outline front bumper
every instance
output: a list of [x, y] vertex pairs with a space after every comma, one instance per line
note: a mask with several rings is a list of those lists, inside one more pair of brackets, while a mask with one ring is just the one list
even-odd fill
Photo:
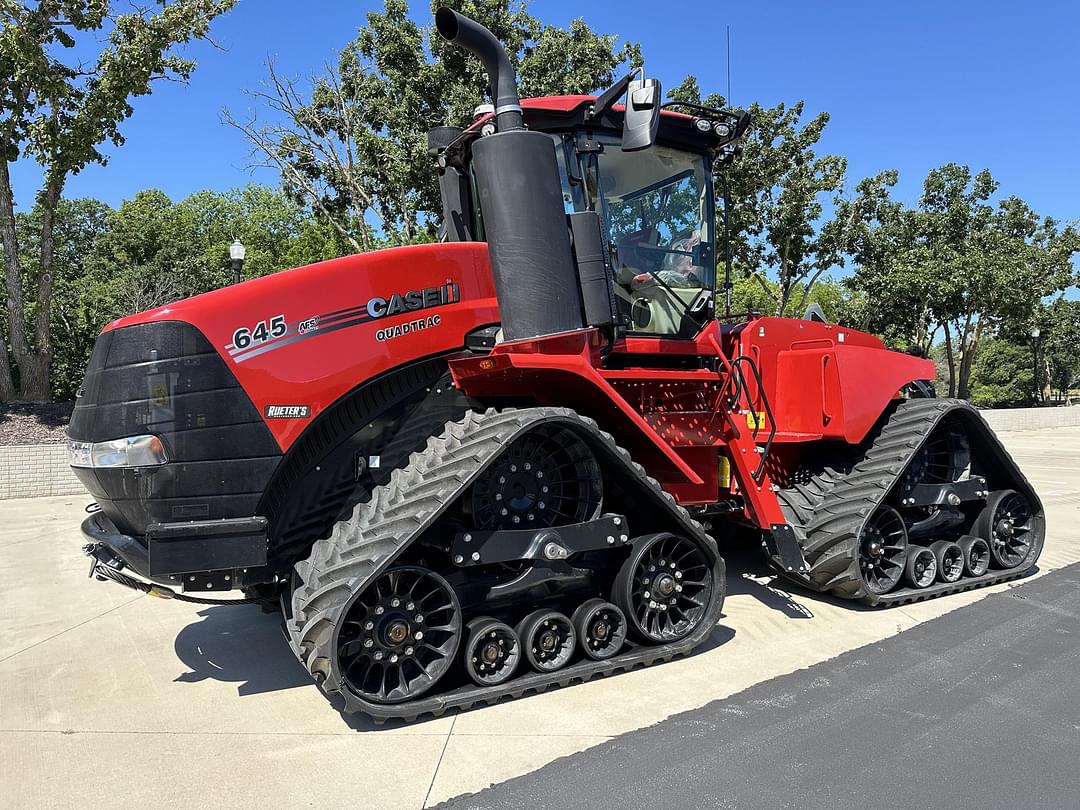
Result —
[[[146, 544], [136, 538], [120, 533], [112, 521], [101, 512], [95, 512], [85, 519], [81, 526], [82, 533], [93, 543], [101, 546], [141, 578], [150, 579], [149, 570], [149, 553]], [[177, 582], [175, 578], [159, 579], [159, 584], [171, 584]]]
[[165, 586], [182, 585], [185, 591], [228, 590], [271, 581], [273, 577], [266, 567], [267, 521], [261, 517], [150, 525], [145, 539], [122, 533], [103, 512], [96, 512], [83, 521], [82, 532], [91, 542], [86, 549], [87, 553], [117, 570], [128, 569], [142, 579]]

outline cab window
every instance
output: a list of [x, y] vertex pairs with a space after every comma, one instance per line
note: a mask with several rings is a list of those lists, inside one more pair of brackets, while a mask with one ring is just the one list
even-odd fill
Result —
[[698, 331], [703, 320], [698, 314], [711, 301], [716, 277], [712, 235], [712, 191], [707, 162], [703, 156], [660, 145], [636, 152], [622, 152], [616, 138], [600, 138], [601, 150], [583, 156], [582, 173], [589, 202], [599, 211], [607, 229], [613, 257], [616, 292], [631, 333], [690, 337]]

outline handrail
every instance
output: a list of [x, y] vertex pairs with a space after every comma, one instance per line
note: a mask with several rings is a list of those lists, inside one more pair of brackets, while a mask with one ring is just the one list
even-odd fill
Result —
[[[739, 431], [738, 427], [730, 412], [738, 407], [745, 394], [747, 406], [754, 415], [752, 437], [756, 440], [761, 427], [757, 414], [755, 403], [751, 401], [746, 379], [741, 367], [744, 363], [749, 366], [757, 388], [757, 396], [765, 412], [769, 433], [761, 452], [761, 458], [757, 467], [752, 474], [754, 482], [760, 485], [764, 479], [766, 461], [777, 433], [774, 415], [765, 391], [759, 368], [753, 358], [747, 355], [739, 355], [728, 361], [715, 337], [710, 335], [709, 338], [726, 373], [706, 429], [710, 428], [718, 413], [723, 407], [725, 417], [734, 430]], [[734, 384], [734, 391], [729, 394], [727, 389]], [[724, 408], [725, 400], [728, 406]]]
[[[764, 477], [766, 461], [774, 441], [777, 430], [772, 408], [765, 391], [759, 367], [755, 361], [749, 355], [739, 355], [731, 360], [731, 368], [738, 370], [741, 378], [740, 364], [748, 364], [755, 380], [758, 398], [765, 412], [769, 433], [762, 450], [759, 465], [752, 475], [754, 482], [760, 484]], [[757, 418], [757, 413], [754, 403], [750, 401], [749, 393], [745, 385], [745, 377], [742, 381], [743, 390], [747, 392], [747, 403], [754, 415], [754, 426], [752, 434], [755, 440], [760, 429], [760, 422]]]

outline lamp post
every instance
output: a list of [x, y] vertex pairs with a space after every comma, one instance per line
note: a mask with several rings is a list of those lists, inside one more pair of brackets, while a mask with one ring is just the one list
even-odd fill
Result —
[[230, 262], [233, 273], [233, 283], [236, 284], [240, 283], [242, 269], [246, 254], [246, 248], [238, 237], [229, 247]]
[[1033, 382], [1034, 404], [1038, 407], [1041, 391], [1039, 369], [1039, 353], [1038, 351], [1041, 332], [1038, 326], [1033, 326], [1030, 332], [1032, 343], [1033, 369]]

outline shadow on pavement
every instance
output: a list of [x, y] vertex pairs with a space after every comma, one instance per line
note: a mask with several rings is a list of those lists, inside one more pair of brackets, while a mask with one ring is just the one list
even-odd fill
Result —
[[176, 637], [174, 648], [177, 655], [190, 670], [176, 677], [176, 682], [193, 683], [210, 678], [221, 681], [238, 683], [238, 694], [242, 696], [313, 685], [311, 679], [286, 644], [280, 628], [281, 615], [264, 613], [255, 605], [238, 606], [210, 606], [198, 612], [201, 621], [188, 625]]
[[814, 617], [813, 611], [782, 589], [789, 586], [774, 575], [767, 581], [757, 581], [764, 576], [769, 576], [771, 572], [763, 558], [760, 550], [756, 548], [734, 547], [722, 551], [727, 567], [727, 595], [750, 595], [765, 606], [783, 613], [786, 617], [796, 619], [809, 619]]

